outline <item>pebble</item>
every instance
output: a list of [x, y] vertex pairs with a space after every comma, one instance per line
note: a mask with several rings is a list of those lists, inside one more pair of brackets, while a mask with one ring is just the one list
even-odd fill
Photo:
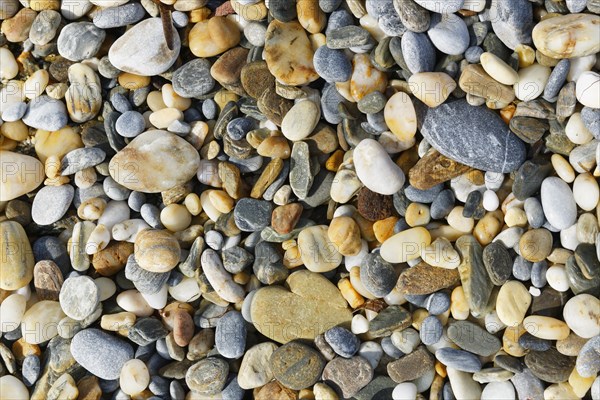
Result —
[[514, 85], [519, 79], [519, 75], [511, 66], [507, 64], [500, 58], [494, 54], [489, 52], [484, 52], [480, 58], [483, 69], [493, 78], [504, 85]]
[[[408, 81], [412, 94], [430, 107], [434, 108], [445, 102], [450, 95], [456, 88], [456, 82], [447, 74], [440, 72], [422, 72], [411, 75]], [[408, 125], [412, 125], [416, 132], [416, 115], [413, 122], [405, 116], [403, 119]], [[403, 135], [399, 132], [394, 131], [395, 134], [401, 137], [406, 137], [406, 134]], [[407, 125], [406, 129], [406, 130], [412, 132]]]
[[474, 323], [467, 321], [456, 321], [449, 324], [447, 331], [448, 338], [462, 349], [480, 356], [487, 357], [496, 353], [501, 349], [501, 344], [499, 339]]
[[430, 315], [424, 319], [421, 323], [420, 328], [420, 338], [422, 343], [426, 345], [434, 345], [439, 342], [443, 334], [443, 327], [442, 323], [439, 318], [434, 315]]
[[216, 348], [222, 356], [231, 359], [241, 358], [244, 354], [246, 343], [246, 325], [240, 312], [232, 311], [227, 313], [219, 319], [216, 326], [215, 341]]
[[[186, 98], [200, 97], [210, 92], [215, 87], [215, 81], [210, 73], [211, 63], [204, 59], [195, 59], [183, 65], [174, 71], [172, 81], [173, 89], [177, 95]], [[203, 108], [205, 103], [207, 107], [211, 102], [204, 101]], [[211, 116], [209, 114], [207, 118]]]
[[349, 358], [338, 357], [328, 362], [323, 371], [323, 379], [334, 383], [341, 392], [343, 398], [349, 398], [354, 396], [373, 379], [373, 369], [369, 363], [365, 358], [358, 356]]
[[576, 222], [577, 207], [574, 199], [572, 190], [567, 183], [556, 177], [548, 177], [542, 182], [541, 189], [541, 201], [546, 219], [554, 228], [562, 230], [568, 228]]
[[60, 304], [63, 311], [67, 316], [75, 320], [83, 320], [90, 316], [96, 309], [100, 301], [98, 288], [93, 280], [86, 276], [80, 276], [67, 278], [62, 285], [59, 297]]
[[[0, 237], [4, 238], [5, 244], [1, 249], [0, 268], [2, 272], [0, 279], [0, 289], [7, 290], [17, 290], [29, 284], [33, 278], [34, 260], [33, 254], [25, 231], [19, 223], [14, 221], [4, 221], [0, 223]], [[11, 247], [16, 245], [16, 250]]]
[[435, 357], [447, 367], [460, 371], [473, 373], [481, 370], [481, 363], [476, 356], [466, 351], [445, 347], [437, 350], [435, 353]]
[[595, 297], [589, 294], [578, 294], [570, 299], [565, 305], [563, 311], [563, 316], [564, 320], [572, 331], [580, 337], [588, 339], [600, 334], [600, 328], [598, 316], [596, 314], [599, 309], [598, 304], [599, 300]]
[[436, 59], [434, 47], [426, 34], [407, 31], [402, 37], [401, 41], [402, 55], [407, 66], [411, 73], [428, 72], [432, 72], [434, 68]]
[[170, 68], [178, 57], [181, 44], [180, 43], [179, 35], [174, 35], [173, 50], [169, 49], [165, 39], [160, 18], [150, 18], [138, 23], [128, 30], [111, 45], [108, 55], [111, 64], [115, 67], [122, 71], [144, 76], [151, 76], [161, 74]]
[[[518, 168], [524, 160], [525, 156], [523, 143], [509, 132], [500, 118], [484, 107], [471, 107], [465, 100], [459, 100], [450, 103], [446, 103], [434, 109], [430, 109], [425, 118], [421, 131], [430, 144], [441, 153], [462, 163], [482, 170], [496, 172], [509, 172]], [[482, 141], [478, 132], [485, 131], [497, 139], [499, 144], [492, 150], [487, 145], [488, 141]], [[452, 133], [457, 131], [463, 132], [460, 138], [464, 143], [459, 140]]]
[[360, 341], [353, 333], [342, 327], [334, 327], [324, 332], [324, 337], [327, 342], [337, 354], [345, 358], [351, 358], [359, 349]]
[[536, 63], [528, 67], [518, 70], [519, 79], [514, 85], [515, 94], [518, 99], [524, 101], [530, 101], [535, 99], [541, 95], [546, 85], [551, 74], [551, 70], [549, 67]]
[[0, 310], [2, 313], [0, 316], [0, 332], [10, 332], [18, 328], [25, 312], [26, 306], [26, 299], [22, 294], [14, 293], [5, 298], [0, 305]]
[[390, 293], [394, 287], [397, 279], [397, 275], [392, 265], [386, 261], [378, 254], [369, 254], [362, 259], [360, 267], [360, 278], [362, 283], [368, 291], [378, 297], [383, 297]]
[[449, 13], [445, 14], [433, 14], [431, 20], [427, 34], [436, 48], [443, 53], [451, 55], [456, 55], [463, 54], [468, 48], [470, 40], [467, 26], [461, 18], [454, 14]]
[[190, 389], [204, 395], [211, 395], [219, 393], [224, 389], [229, 371], [229, 366], [226, 361], [219, 358], [212, 357], [208, 357], [190, 366], [185, 373], [185, 382]]
[[531, 43], [532, 38], [533, 12], [531, 4], [525, 0], [512, 1], [508, 0], [495, 0], [490, 9], [490, 18], [494, 32], [506, 47], [514, 50], [519, 44], [526, 43]]
[[354, 151], [354, 163], [358, 177], [363, 184], [373, 192], [386, 195], [390, 195], [396, 193], [403, 185], [405, 181], [404, 174], [400, 168], [391, 161], [385, 150], [379, 143], [372, 139], [363, 139]]
[[319, 110], [317, 106], [314, 102], [308, 100], [296, 103], [285, 115], [281, 124], [281, 131], [286, 138], [293, 141], [303, 140], [311, 134], [315, 128], [319, 120]]
[[73, 22], [65, 26], [61, 31], [57, 40], [57, 46], [59, 54], [68, 60], [77, 62], [94, 57], [98, 52], [106, 36], [105, 32], [90, 22]]
[[109, 380], [118, 378], [125, 363], [132, 359], [134, 355], [131, 345], [100, 330], [91, 328], [80, 331], [73, 337], [70, 348], [71, 353], [74, 359], [84, 368], [100, 378]]
[[180, 247], [178, 242], [172, 235], [165, 231], [155, 230], [146, 230], [139, 233], [135, 240], [135, 258], [140, 267], [150, 272], [162, 273], [170, 271], [179, 263], [180, 255]]
[[590, 71], [582, 73], [577, 80], [576, 91], [577, 100], [583, 105], [595, 109], [600, 109], [600, 96], [598, 96], [597, 92], [600, 87], [600, 74]]
[[425, 347], [419, 346], [415, 351], [402, 357], [398, 360], [390, 362], [387, 366], [387, 371], [390, 377], [397, 383], [401, 383], [414, 380], [426, 374], [434, 365], [434, 358]]
[[342, 261], [342, 255], [338, 252], [334, 243], [329, 239], [327, 226], [321, 225], [304, 228], [299, 234], [297, 241], [301, 259], [308, 270], [315, 272], [325, 272], [330, 271], [338, 267]]
[[145, 11], [142, 5], [137, 3], [130, 3], [115, 7], [107, 7], [94, 14], [93, 19], [94, 25], [102, 29], [107, 29], [125, 26], [129, 25], [133, 25], [142, 19], [145, 15]]
[[46, 131], [58, 131], [67, 125], [68, 120], [67, 109], [64, 103], [58, 100], [53, 99], [46, 95], [42, 95], [30, 101], [29, 106], [22, 120], [27, 126]]
[[532, 35], [533, 42], [536, 48], [546, 56], [557, 59], [568, 58], [577, 58], [596, 53], [600, 50], [600, 44], [591, 38], [598, 36], [600, 27], [598, 25], [598, 16], [586, 14], [559, 15], [556, 19], [552, 18], [544, 20], [536, 25], [533, 30]]
[[123, 366], [120, 373], [119, 379], [121, 390], [128, 395], [135, 395], [143, 392], [147, 388], [150, 383], [150, 374], [146, 365], [142, 360], [137, 359], [133, 359], [126, 362]]
[[236, 226], [241, 230], [247, 232], [259, 231], [261, 230], [270, 224], [272, 211], [272, 204], [266, 201], [247, 198], [239, 200], [236, 204], [234, 211], [234, 217]]
[[271, 342], [264, 342], [256, 345], [248, 349], [244, 355], [240, 367], [238, 377], [238, 383], [241, 388], [246, 389], [252, 389], [263, 386], [273, 379], [273, 373], [270, 368], [270, 358], [278, 346]]
[[342, 50], [332, 49], [326, 46], [321, 46], [315, 51], [313, 61], [315, 71], [324, 79], [329, 82], [344, 82], [350, 79], [352, 72], [352, 65]]
[[270, 368], [275, 378], [284, 385], [289, 388], [295, 390], [300, 390], [312, 386], [318, 381], [325, 366], [325, 362], [317, 351], [306, 345], [295, 341], [283, 345], [275, 350], [270, 359]]

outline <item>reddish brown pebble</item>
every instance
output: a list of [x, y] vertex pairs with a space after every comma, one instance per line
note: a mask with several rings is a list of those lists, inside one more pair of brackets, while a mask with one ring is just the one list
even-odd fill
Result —
[[34, 267], [34, 286], [39, 300], [48, 300], [59, 301], [59, 293], [63, 283], [63, 276], [58, 266], [52, 260], [41, 260]]
[[272, 226], [275, 231], [280, 234], [287, 234], [291, 232], [294, 228], [301, 216], [303, 209], [303, 207], [298, 203], [285, 204], [287, 205], [280, 206], [274, 209], [272, 215]]
[[184, 347], [188, 345], [194, 334], [194, 323], [190, 314], [186, 311], [182, 309], [178, 309], [173, 317], [173, 332], [175, 343], [180, 346]]
[[370, 221], [378, 221], [389, 217], [394, 214], [394, 209], [392, 196], [379, 194], [372, 191], [365, 187], [359, 191], [357, 204], [358, 212], [365, 218]]

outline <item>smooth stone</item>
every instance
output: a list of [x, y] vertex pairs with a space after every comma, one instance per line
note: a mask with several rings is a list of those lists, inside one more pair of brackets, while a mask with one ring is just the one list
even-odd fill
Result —
[[223, 357], [230, 359], [236, 359], [243, 356], [246, 345], [246, 325], [241, 313], [234, 311], [230, 311], [219, 319], [216, 326], [215, 339], [215, 344], [216, 348]]
[[[417, 119], [415, 109], [412, 100], [406, 93], [398, 92], [388, 99], [384, 109], [384, 114], [385, 123], [398, 139], [405, 141], [411, 140], [415, 136], [417, 128]], [[416, 87], [420, 84], [418, 76], [414, 80], [409, 82], [411, 90], [423, 90], [426, 88], [420, 87]], [[421, 75], [426, 73], [420, 73], [414, 75]], [[435, 100], [439, 101], [439, 97]], [[443, 94], [439, 96], [443, 97]]]
[[289, 389], [298, 390], [304, 389], [313, 385], [318, 381], [325, 366], [325, 362], [319, 353], [315, 350], [307, 345], [300, 342], [293, 341], [285, 344], [274, 351], [270, 359], [270, 368], [275, 378]]
[[57, 48], [61, 56], [71, 61], [80, 61], [94, 57], [98, 53], [106, 35], [104, 31], [90, 22], [73, 22], [65, 26], [61, 31], [57, 40]]
[[234, 218], [236, 226], [242, 231], [247, 232], [259, 231], [268, 226], [271, 222], [272, 204], [266, 201], [249, 198], [243, 198], [238, 201], [234, 209]]
[[587, 341], [579, 353], [576, 360], [576, 367], [578, 374], [582, 377], [587, 378], [595, 376], [600, 370], [600, 357], [597, 356], [600, 354], [600, 336], [595, 336]]
[[481, 362], [476, 355], [466, 351], [454, 349], [447, 347], [439, 349], [435, 352], [435, 357], [442, 363], [448, 367], [464, 372], [468, 372], [473, 373], [481, 370]]
[[492, 282], [495, 286], [500, 286], [506, 282], [510, 278], [512, 271], [512, 267], [513, 261], [507, 249], [499, 242], [493, 242], [484, 248], [483, 253], [483, 262]]
[[514, 50], [519, 44], [529, 44], [532, 40], [533, 16], [532, 4], [526, 0], [493, 0], [490, 10], [489, 16], [494, 32], [503, 43], [509, 48]]
[[588, 71], [581, 74], [576, 84], [576, 96], [578, 101], [584, 106], [596, 109], [600, 109], [600, 95], [597, 94], [600, 89], [600, 76], [597, 72]]
[[589, 107], [584, 107], [581, 111], [581, 118], [583, 123], [588, 130], [593, 134], [596, 139], [600, 138], [600, 110]]
[[556, 100], [560, 91], [565, 83], [571, 66], [571, 62], [567, 59], [563, 59], [556, 65], [552, 71], [544, 89], [543, 98], [548, 101], [552, 101]]
[[415, 32], [424, 32], [428, 29], [430, 22], [430, 14], [427, 9], [422, 7], [413, 1], [393, 0], [394, 7], [399, 16], [402, 23], [408, 30]]
[[524, 358], [525, 363], [531, 372], [536, 376], [546, 382], [557, 383], [566, 381], [571, 373], [575, 364], [575, 357], [570, 357], [563, 355], [553, 348], [546, 351], [530, 351]]
[[[129, 189], [146, 193], [153, 193], [165, 191], [188, 182], [197, 173], [200, 163], [200, 156], [194, 147], [180, 137], [165, 131], [155, 130], [145, 132], [134, 139], [111, 159], [109, 166], [109, 171], [113, 179]], [[175, 159], [166, 155], [174, 151], [180, 156]], [[156, 178], [160, 176], [160, 181]]]
[[487, 357], [492, 355], [499, 351], [501, 347], [501, 343], [499, 339], [474, 323], [467, 321], [456, 321], [449, 324], [447, 331], [447, 337], [462, 349], [483, 357]]
[[493, 400], [497, 398], [501, 398], [507, 400], [516, 400], [516, 396], [514, 386], [509, 382], [489, 382], [483, 389], [481, 393], [481, 400]]
[[461, 18], [454, 14], [432, 14], [431, 21], [427, 33], [433, 44], [437, 49], [443, 53], [450, 55], [458, 55], [463, 54], [468, 47], [470, 40], [467, 26]]
[[[450, 102], [433, 109], [429, 109], [425, 117], [421, 131], [424, 136], [431, 145], [442, 154], [459, 162], [486, 171], [501, 172], [505, 173], [513, 171], [521, 165], [525, 158], [525, 150], [523, 142], [510, 132], [501, 118], [485, 107], [472, 107], [464, 100]], [[494, 138], [494, 147], [490, 148], [489, 143], [490, 137]], [[454, 133], [458, 131], [463, 132], [458, 138]], [[482, 136], [480, 132], [488, 132], [487, 136]]]
[[281, 126], [281, 131], [286, 138], [293, 141], [303, 140], [311, 134], [315, 128], [319, 120], [319, 108], [313, 101], [307, 100], [296, 103], [286, 114], [283, 119]]
[[160, 18], [149, 18], [137, 24], [127, 31], [114, 42], [110, 48], [108, 55], [111, 64], [122, 71], [138, 75], [147, 76], [159, 75], [167, 70], [173, 65], [177, 58], [181, 47], [179, 35], [174, 35], [173, 51], [169, 49], [163, 32], [162, 23]]
[[472, 312], [479, 314], [484, 313], [487, 308], [493, 286], [483, 262], [483, 249], [472, 235], [466, 235], [461, 237], [455, 242], [456, 249], [461, 257], [462, 261], [458, 268], [460, 277], [467, 301]]
[[45, 177], [44, 168], [41, 162], [33, 157], [14, 152], [4, 151], [0, 151], [0, 165], [5, 176], [0, 181], [0, 201], [9, 201], [17, 198], [36, 189], [43, 181]]
[[539, 192], [543, 181], [551, 172], [551, 165], [545, 160], [536, 160], [534, 159], [525, 161], [517, 171], [514, 180], [512, 189], [515, 196], [518, 200], [525, 200], [530, 197]]
[[351, 358], [359, 349], [360, 341], [353, 333], [346, 329], [338, 326], [339, 327], [334, 327], [328, 330], [324, 333], [324, 337], [327, 342], [337, 354], [345, 358]]
[[[443, 103], [457, 87], [456, 82], [447, 74], [440, 72], [422, 72], [411, 75], [408, 81], [409, 87], [414, 95], [420, 100], [433, 109]], [[406, 121], [408, 116], [401, 117]], [[415, 116], [415, 124], [416, 122], [416, 114]], [[402, 135], [399, 137], [406, 137]]]
[[419, 346], [415, 351], [402, 357], [398, 360], [390, 362], [387, 366], [387, 370], [388, 374], [392, 380], [397, 383], [401, 383], [414, 380], [422, 376], [434, 367], [434, 356], [423, 346]]
[[134, 24], [141, 20], [145, 15], [145, 11], [142, 5], [137, 3], [129, 3], [121, 6], [105, 8], [94, 14], [93, 18], [93, 22], [98, 28], [107, 29], [125, 26]]
[[355, 149], [353, 154], [355, 167], [358, 177], [363, 184], [373, 192], [386, 195], [390, 195], [396, 193], [403, 185], [405, 181], [404, 172], [395, 164], [394, 164], [385, 150], [378, 142], [372, 139], [366, 139], [361, 141]]
[[311, 271], [320, 273], [330, 271], [336, 268], [341, 264], [343, 256], [337, 250], [335, 244], [328, 238], [328, 227], [324, 225], [318, 225], [305, 228], [299, 233], [297, 241], [301, 259], [306, 268]]
[[343, 323], [349, 323], [352, 315], [338, 289], [322, 275], [308, 271], [299, 271], [291, 274], [286, 281], [290, 290], [277, 286], [263, 287], [255, 293], [251, 306], [252, 320], [258, 331], [264, 335], [280, 343], [286, 343], [297, 338], [313, 339], [317, 336], [333, 326]]
[[561, 230], [570, 227], [576, 222], [577, 208], [573, 194], [569, 185], [559, 178], [555, 177], [548, 177], [542, 182], [541, 189], [541, 201], [547, 221], [554, 227]]
[[109, 380], [118, 378], [120, 374], [121, 369], [126, 362], [133, 358], [134, 354], [131, 345], [124, 341], [97, 329], [86, 329], [76, 333], [72, 340], [70, 349], [74, 359], [84, 368], [100, 378]]
[[481, 55], [480, 60], [483, 68], [492, 78], [505, 85], [513, 85], [518, 81], [519, 77], [518, 73], [509, 65], [500, 58], [494, 54], [489, 52], [486, 52]]
[[[282, 83], [295, 86], [309, 83], [315, 80], [319, 77], [313, 66], [313, 51], [309, 40], [305, 31], [299, 23], [295, 21], [289, 22], [282, 22], [277, 20], [273, 20], [268, 27], [265, 40], [265, 59], [270, 72]], [[289, 50], [292, 43], [295, 51], [291, 52]]]
[[434, 315], [430, 315], [424, 319], [421, 323], [420, 330], [420, 338], [422, 343], [428, 346], [432, 346], [436, 344], [441, 340], [443, 333], [443, 327], [442, 323], [439, 318]]
[[394, 287], [397, 279], [397, 275], [392, 265], [386, 261], [378, 254], [369, 254], [362, 259], [360, 267], [360, 274], [361, 282], [369, 292], [378, 297], [385, 297]]
[[248, 349], [244, 355], [239, 369], [238, 378], [238, 383], [241, 388], [246, 389], [252, 389], [260, 387], [266, 384], [273, 379], [273, 373], [270, 367], [270, 360], [273, 353], [277, 348], [277, 345], [271, 342], [265, 342], [256, 345]]
[[45, 131], [57, 131], [66, 126], [68, 122], [67, 108], [63, 102], [58, 100], [53, 99], [46, 95], [42, 95], [37, 97], [29, 102], [29, 107], [22, 119], [25, 124], [30, 127]]
[[154, 294], [158, 293], [169, 278], [169, 274], [165, 272], [161, 273], [151, 272], [140, 267], [138, 263], [135, 260], [133, 255], [128, 258], [125, 268], [125, 277], [134, 283], [135, 287], [143, 294]]
[[472, 374], [449, 367], [447, 370], [448, 377], [454, 398], [461, 399], [480, 399], [482, 393], [480, 385], [472, 379]]
[[16, 290], [25, 286], [30, 283], [33, 277], [34, 263], [34, 259], [31, 247], [25, 231], [19, 223], [14, 221], [4, 221], [0, 223], [0, 237], [4, 238], [0, 251], [1, 258], [0, 261], [0, 289], [7, 290]]
[[69, 185], [63, 185], [59, 186], [46, 186], [39, 191], [36, 195], [32, 207], [32, 219], [39, 225], [49, 225], [55, 223], [63, 217], [71, 204], [74, 194], [74, 188]]
[[371, 320], [369, 324], [369, 330], [368, 334], [373, 337], [383, 337], [391, 335], [396, 330], [402, 330], [410, 326], [412, 319], [410, 313], [402, 307], [396, 305], [392, 305], [379, 312], [376, 317]]
[[408, 31], [402, 37], [401, 41], [402, 55], [410, 72], [412, 73], [429, 72], [433, 71], [436, 59], [435, 50], [427, 34]]
[[528, 67], [520, 69], [518, 73], [519, 77], [518, 81], [514, 85], [515, 94], [518, 99], [524, 101], [530, 101], [535, 99], [541, 95], [551, 74], [551, 70], [549, 67], [536, 63]]
[[515, 375], [510, 379], [516, 390], [518, 399], [533, 398], [544, 399], [544, 386], [541, 380], [534, 375], [528, 368], [524, 368], [522, 372], [515, 373]]
[[0, 305], [0, 311], [2, 312], [0, 315], [0, 332], [10, 332], [18, 328], [25, 312], [26, 306], [26, 297], [17, 293], [13, 293], [4, 299]]
[[215, 81], [210, 73], [211, 63], [205, 59], [195, 59], [188, 62], [175, 70], [172, 79], [173, 89], [180, 97], [189, 98], [200, 97], [210, 92], [215, 87]]
[[435, 0], [413, 0], [422, 7], [426, 9], [435, 13], [448, 14], [455, 13], [463, 7], [465, 0], [451, 0], [441, 3]]
[[21, 380], [16, 377], [12, 375], [5, 375], [0, 378], [0, 390], [4, 396], [8, 399], [27, 399], [30, 397], [29, 392], [25, 384]]
[[326, 46], [321, 46], [315, 51], [313, 61], [315, 71], [324, 79], [329, 82], [344, 82], [350, 79], [352, 72], [352, 65], [342, 50], [332, 49]]
[[203, 395], [213, 395], [219, 393], [224, 389], [229, 371], [229, 366], [227, 362], [219, 358], [211, 357], [203, 359], [189, 367], [185, 373], [185, 382], [190, 389]]
[[571, 14], [569, 15], [560, 15], [555, 18], [549, 18], [537, 24], [533, 30], [532, 34], [533, 42], [538, 50], [546, 56], [556, 59], [582, 57], [597, 53], [600, 49], [600, 43], [593, 39], [600, 35], [600, 16], [589, 14]]
[[360, 356], [356, 356], [351, 358], [338, 357], [328, 362], [323, 371], [323, 380], [331, 383], [344, 398], [350, 398], [354, 396], [373, 379], [374, 372], [372, 367], [366, 359]]
[[81, 321], [94, 313], [100, 301], [99, 292], [98, 288], [93, 280], [87, 276], [78, 276], [76, 277], [70, 277], [65, 280], [61, 288], [59, 299], [63, 312], [69, 317], [75, 320]]
[[565, 305], [563, 311], [563, 316], [564, 320], [572, 331], [580, 337], [588, 339], [600, 334], [600, 320], [598, 314], [600, 311], [600, 300], [590, 294], [578, 294], [570, 299]]
[[517, 281], [509, 281], [504, 283], [500, 289], [496, 303], [496, 310], [499, 318], [506, 326], [516, 326], [522, 322], [529, 307], [532, 300], [532, 296], [524, 285]]

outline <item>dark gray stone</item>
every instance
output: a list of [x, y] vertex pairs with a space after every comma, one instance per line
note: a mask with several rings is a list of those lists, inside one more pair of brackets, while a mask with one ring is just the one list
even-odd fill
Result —
[[432, 219], [439, 219], [447, 216], [454, 207], [455, 203], [455, 198], [454, 193], [451, 189], [446, 189], [438, 194], [433, 202], [430, 207], [430, 214]]
[[499, 240], [491, 243], [484, 248], [483, 253], [483, 262], [491, 280], [494, 285], [500, 286], [506, 282], [511, 277], [513, 266], [513, 261], [509, 252]]
[[539, 262], [534, 262], [532, 267], [531, 274], [531, 282], [533, 286], [539, 288], [543, 288], [547, 283], [546, 276], [546, 272], [548, 268], [548, 264], [547, 264], [546, 260], [543, 260]]
[[476, 354], [480, 356], [488, 357], [493, 355], [499, 351], [502, 345], [499, 339], [474, 323], [467, 321], [455, 321], [449, 324], [447, 331], [448, 338], [463, 350]]
[[447, 293], [443, 292], [436, 292], [428, 296], [425, 305], [426, 308], [431, 315], [438, 315], [442, 314], [448, 310], [450, 306], [450, 297]]
[[148, 317], [137, 319], [134, 325], [129, 330], [127, 338], [140, 346], [144, 346], [166, 337], [170, 333], [163, 325], [161, 321], [153, 317]]
[[215, 344], [217, 351], [224, 357], [230, 359], [237, 359], [243, 356], [246, 345], [246, 338], [247, 334], [246, 323], [239, 311], [229, 311], [219, 319], [216, 325]]
[[575, 365], [576, 358], [567, 356], [560, 353], [555, 348], [551, 348], [545, 351], [530, 351], [524, 358], [525, 363], [531, 372], [537, 377], [546, 382], [557, 383], [567, 381]]
[[71, 342], [70, 351], [73, 357], [81, 366], [94, 375], [102, 379], [110, 380], [119, 378], [121, 369], [126, 362], [133, 358], [134, 354], [133, 349], [130, 344], [109, 334], [98, 329], [85, 329], [75, 334]]
[[438, 196], [444, 188], [444, 184], [441, 183], [426, 190], [417, 189], [411, 185], [407, 186], [404, 190], [404, 194], [410, 201], [420, 203], [429, 204], [433, 202]]
[[181, 96], [188, 98], [199, 97], [208, 93], [214, 88], [215, 82], [210, 73], [211, 63], [205, 59], [200, 58], [190, 61], [177, 69], [173, 74], [172, 81], [174, 92]]
[[64, 156], [61, 161], [60, 170], [61, 175], [64, 176], [72, 175], [87, 168], [93, 167], [103, 162], [107, 154], [102, 150], [98, 148], [80, 148], [71, 151]]
[[513, 262], [512, 271], [513, 276], [517, 279], [521, 281], [526, 281], [530, 280], [533, 263], [527, 260], [520, 256], [517, 256]]
[[247, 267], [252, 264], [254, 260], [254, 256], [246, 250], [241, 247], [237, 246], [233, 246], [222, 251], [222, 255], [223, 265], [226, 270], [231, 273], [234, 274], [238, 273], [242, 271]]
[[398, 276], [392, 264], [386, 261], [377, 253], [372, 253], [365, 256], [361, 262], [360, 269], [360, 279], [362, 283], [369, 292], [379, 298], [386, 296], [395, 286]]
[[32, 249], [35, 261], [38, 262], [42, 260], [51, 260], [55, 262], [63, 274], [66, 274], [71, 268], [70, 258], [67, 251], [66, 244], [56, 237], [52, 236], [42, 236], [33, 243]]
[[524, 200], [539, 192], [543, 180], [554, 170], [548, 160], [544, 158], [545, 159], [535, 159], [525, 161], [517, 171], [513, 183], [513, 192], [516, 198], [520, 200]]
[[532, 42], [531, 33], [534, 25], [532, 3], [527, 0], [493, 0], [489, 14], [493, 30], [500, 40], [509, 48], [513, 50], [519, 44], [528, 44]]
[[[519, 167], [525, 159], [525, 147], [522, 141], [512, 134], [503, 121], [498, 115], [484, 106], [472, 107], [464, 100], [456, 100], [427, 111], [422, 125], [421, 132], [431, 145], [442, 154], [459, 162], [484, 171], [501, 172], [505, 173], [513, 171]], [[461, 131], [461, 136], [455, 133]], [[482, 132], [486, 132], [485, 136]]]
[[265, 241], [257, 243], [254, 250], [255, 254], [253, 266], [253, 272], [260, 282], [269, 285], [284, 281], [289, 276], [289, 271], [283, 264], [281, 255], [275, 245], [270, 242]]
[[41, 369], [41, 365], [39, 357], [36, 354], [26, 356], [23, 362], [21, 371], [23, 378], [23, 383], [28, 387], [33, 386], [38, 379]]
[[394, 0], [394, 7], [399, 16], [402, 23], [408, 30], [419, 33], [424, 32], [429, 28], [430, 22], [430, 13], [412, 0]]
[[136, 261], [133, 253], [128, 259], [125, 268], [125, 275], [127, 279], [131, 280], [139, 291], [146, 294], [153, 294], [158, 292], [168, 280], [169, 276], [169, 272], [163, 273], [150, 272], [140, 267]]
[[242, 198], [237, 203], [234, 209], [234, 219], [237, 227], [244, 232], [252, 232], [261, 230], [270, 225], [273, 206], [272, 204], [266, 201], [249, 198]]
[[342, 327], [337, 326], [328, 330], [323, 334], [326, 341], [337, 354], [343, 357], [348, 358], [352, 357], [358, 350], [360, 345], [360, 341], [357, 336], [348, 330]]
[[492, 283], [482, 260], [483, 254], [483, 249], [476, 239], [471, 235], [463, 235], [456, 241], [455, 246], [460, 256], [462, 261], [458, 268], [466, 297], [469, 301], [470, 308], [473, 313], [481, 314], [486, 311], [493, 287]]
[[461, 371], [473, 373], [481, 370], [481, 362], [478, 357], [471, 353], [466, 351], [446, 347], [437, 350], [435, 353], [436, 358], [442, 363], [448, 367]]
[[520, 336], [518, 342], [520, 346], [528, 350], [539, 352], [544, 352], [548, 350], [553, 346], [551, 341], [535, 337], [528, 332], [527, 332]]
[[546, 84], [543, 94], [543, 98], [548, 101], [552, 102], [556, 101], [557, 97], [565, 82], [570, 68], [570, 64], [571, 64], [569, 59], [561, 59], [558, 63], [553, 69], [549, 78]]
[[227, 133], [232, 140], [240, 140], [246, 137], [246, 134], [257, 127], [257, 125], [255, 121], [249, 118], [239, 117], [240, 118], [235, 118], [228, 123], [226, 129]]

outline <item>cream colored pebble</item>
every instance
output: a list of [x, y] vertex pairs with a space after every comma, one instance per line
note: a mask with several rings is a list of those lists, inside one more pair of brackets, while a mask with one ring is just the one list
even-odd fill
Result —
[[463, 216], [464, 206], [456, 206], [452, 210], [447, 217], [448, 224], [453, 228], [461, 232], [469, 233], [473, 230], [474, 226], [474, 218], [468, 218]]
[[578, 175], [573, 184], [573, 193], [577, 205], [586, 211], [591, 211], [596, 208], [600, 197], [600, 190], [597, 179], [595, 179], [589, 172]]
[[19, 70], [18, 65], [14, 56], [10, 50], [5, 47], [0, 47], [0, 81], [8, 80], [12, 79], [17, 76]]
[[99, 197], [95, 197], [86, 200], [80, 204], [77, 211], [79, 218], [84, 220], [93, 221], [99, 219], [107, 205], [107, 201]]
[[527, 226], [528, 222], [526, 214], [524, 210], [518, 207], [513, 207], [508, 209], [505, 215], [504, 219], [507, 226], [512, 227], [514, 226], [525, 227]]
[[170, 204], [161, 211], [160, 216], [161, 223], [168, 229], [174, 232], [182, 231], [190, 225], [192, 216], [185, 206], [178, 204]]
[[107, 246], [110, 241], [111, 237], [111, 232], [107, 228], [107, 227], [99, 223], [91, 233], [86, 244], [86, 253], [89, 255], [95, 254], [102, 250]]
[[166, 129], [173, 122], [177, 120], [183, 120], [183, 115], [182, 111], [176, 108], [164, 108], [149, 115], [149, 120], [152, 125], [158, 129]]
[[527, 316], [523, 321], [523, 326], [530, 334], [538, 338], [549, 340], [559, 340], [566, 339], [570, 333], [570, 329], [564, 321], [551, 317], [536, 315]]
[[576, 144], [580, 145], [585, 144], [589, 142], [594, 138], [591, 132], [587, 128], [583, 122], [580, 112], [575, 112], [569, 119], [567, 123], [565, 128], [565, 132], [570, 141]]
[[52, 98], [58, 100], [63, 99], [68, 89], [68, 85], [64, 82], [59, 82], [61, 83], [56, 83], [48, 85], [47, 85], [45, 90], [47, 95]]
[[469, 316], [469, 305], [463, 290], [462, 286], [458, 286], [452, 291], [451, 296], [451, 304], [450, 309], [452, 317], [457, 320], [466, 320]]
[[190, 193], [185, 197], [184, 202], [184, 204], [187, 209], [190, 213], [191, 215], [195, 216], [199, 215], [202, 211], [202, 207], [201, 203], [200, 198], [196, 193]]
[[570, 183], [574, 181], [575, 177], [575, 172], [570, 164], [562, 155], [558, 154], [553, 154], [551, 157], [551, 162], [554, 169], [559, 177], [565, 182]]
[[406, 222], [411, 227], [427, 225], [431, 220], [429, 206], [424, 204], [416, 203], [411, 203], [407, 208], [405, 216]]
[[164, 103], [162, 93], [159, 91], [153, 91], [148, 94], [148, 95], [146, 100], [147, 104], [151, 111], [156, 112], [162, 109], [167, 108], [166, 104]]
[[133, 326], [136, 320], [136, 316], [134, 313], [125, 311], [126, 312], [122, 312], [113, 314], [106, 314], [101, 317], [100, 325], [102, 329], [116, 332], [123, 329], [127, 329], [132, 326]]
[[150, 381], [150, 375], [148, 369], [143, 361], [139, 359], [131, 359], [124, 364], [121, 370], [119, 383], [122, 391], [131, 396], [139, 394], [145, 390]]
[[92, 186], [96, 183], [97, 179], [97, 174], [94, 168], [90, 167], [75, 173], [75, 183], [79, 188], [84, 189], [88, 188]]
[[174, 90], [171, 84], [166, 84], [161, 87], [162, 95], [162, 99], [167, 108], [175, 108], [179, 110], [184, 111], [190, 107], [191, 103], [191, 98], [184, 98], [178, 95]]
[[49, 80], [49, 74], [47, 70], [41, 69], [32, 74], [25, 82], [23, 90], [24, 90], [25, 95], [28, 99], [32, 99], [41, 95], [45, 90], [48, 84]]
[[0, 133], [5, 137], [17, 141], [23, 141], [27, 139], [29, 135], [29, 128], [20, 120], [9, 122], [4, 122], [0, 127]]

